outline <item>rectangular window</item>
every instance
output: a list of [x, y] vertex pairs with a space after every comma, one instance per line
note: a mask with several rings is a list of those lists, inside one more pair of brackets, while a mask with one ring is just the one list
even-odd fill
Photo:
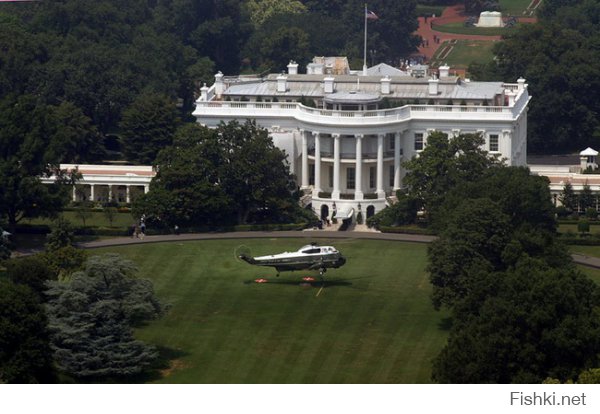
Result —
[[490, 134], [489, 137], [489, 151], [492, 152], [498, 152], [499, 150], [499, 136], [496, 134]]
[[376, 170], [376, 168], [374, 167], [370, 167], [369, 170], [369, 187], [371, 188], [375, 188]]
[[346, 185], [347, 189], [355, 189], [355, 168], [349, 166], [346, 170]]
[[389, 168], [389, 185], [392, 189], [394, 187], [395, 169], [394, 165], [390, 165]]
[[389, 134], [388, 136], [388, 140], [389, 144], [388, 147], [390, 151], [394, 151], [395, 149], [395, 134]]
[[414, 143], [414, 147], [415, 151], [419, 151], [423, 150], [424, 144], [424, 137], [423, 133], [415, 133], [414, 137], [415, 139]]
[[309, 185], [314, 185], [315, 183], [315, 164], [310, 164], [309, 167]]
[[329, 166], [329, 178], [328, 180], [330, 189], [331, 188], [333, 188], [333, 179], [334, 177], [333, 166]]

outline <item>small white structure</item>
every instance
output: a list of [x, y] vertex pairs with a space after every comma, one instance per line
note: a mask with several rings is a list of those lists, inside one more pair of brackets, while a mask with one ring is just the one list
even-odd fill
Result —
[[[152, 166], [103, 165], [78, 164], [60, 164], [60, 169], [64, 171], [69, 172], [76, 170], [80, 173], [82, 177], [73, 188], [72, 193], [72, 198], [73, 202], [80, 201], [106, 202], [111, 201], [130, 203], [138, 194], [144, 194], [148, 192], [150, 183], [156, 172]], [[41, 178], [42, 183], [51, 183], [57, 180], [55, 176]]]
[[589, 168], [594, 169], [598, 168], [597, 160], [598, 152], [590, 147], [589, 147], [584, 150], [580, 152], [580, 164], [582, 171], [584, 171]]
[[503, 27], [504, 25], [502, 18], [502, 13], [495, 11], [485, 11], [480, 13], [479, 22], [474, 26], [481, 27]]

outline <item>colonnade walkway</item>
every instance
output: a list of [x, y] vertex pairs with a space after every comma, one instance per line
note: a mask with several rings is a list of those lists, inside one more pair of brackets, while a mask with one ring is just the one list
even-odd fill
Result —
[[[242, 239], [263, 238], [301, 238], [309, 240], [316, 239], [355, 239], [378, 240], [397, 241], [421, 243], [429, 243], [435, 240], [436, 236], [392, 233], [366, 232], [359, 231], [347, 232], [320, 230], [316, 231], [275, 231], [271, 232], [265, 231], [241, 232], [209, 233], [192, 233], [176, 235], [165, 235], [147, 236], [142, 239], [126, 237], [108, 239], [79, 243], [77, 247], [87, 249], [149, 243], [204, 240]], [[577, 254], [572, 254], [573, 261], [577, 264], [600, 269], [600, 258]]]

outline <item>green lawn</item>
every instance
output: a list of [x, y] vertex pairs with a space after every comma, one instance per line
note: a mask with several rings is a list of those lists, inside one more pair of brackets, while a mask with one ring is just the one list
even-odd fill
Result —
[[527, 9], [532, 0], [499, 0], [500, 7], [502, 12], [503, 16], [513, 15], [518, 17], [522, 15], [523, 11]]
[[[154, 376], [142, 379], [149, 382], [184, 383], [426, 383], [430, 381], [431, 361], [442, 348], [447, 337], [448, 322], [446, 313], [433, 311], [430, 301], [430, 286], [425, 270], [427, 245], [395, 242], [355, 240], [331, 242], [349, 259], [345, 267], [328, 271], [324, 290], [319, 283], [302, 287], [301, 277], [315, 272], [284, 273], [276, 279], [274, 269], [254, 267], [234, 259], [234, 249], [242, 243], [251, 248], [253, 255], [296, 249], [306, 243], [303, 239], [264, 239], [212, 241], [139, 245], [97, 250], [97, 252], [117, 251], [139, 264], [141, 276], [152, 278], [159, 297], [172, 304], [170, 313], [136, 332], [139, 338], [160, 347], [162, 355], [170, 360], [169, 368]], [[257, 284], [252, 281], [260, 277], [268, 278], [269, 283]]]
[[[441, 56], [444, 52], [444, 47], [439, 48], [432, 60], [438, 60], [449, 65], [454, 68], [466, 68], [472, 63], [479, 63], [484, 64], [492, 61], [493, 57], [492, 49], [495, 42], [491, 41], [465, 40], [456, 40], [451, 51], [447, 56], [442, 58]], [[444, 42], [444, 46], [449, 44], [449, 42]]]

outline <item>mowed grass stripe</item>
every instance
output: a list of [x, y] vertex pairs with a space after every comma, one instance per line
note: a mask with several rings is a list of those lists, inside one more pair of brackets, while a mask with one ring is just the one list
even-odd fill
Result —
[[[427, 382], [430, 377], [430, 363], [445, 343], [447, 332], [438, 326], [444, 315], [434, 311], [429, 300], [430, 287], [424, 274], [426, 245], [380, 241], [354, 240], [318, 241], [323, 245], [332, 244], [348, 257], [347, 265], [326, 273], [328, 284], [317, 297], [318, 287], [301, 287], [300, 282], [304, 272], [285, 273], [279, 278], [274, 278], [275, 270], [255, 267], [234, 260], [233, 252], [240, 243], [250, 247], [254, 255], [296, 250], [307, 241], [290, 239], [245, 239], [126, 246], [102, 249], [118, 252], [136, 261], [141, 270], [140, 275], [154, 280], [157, 296], [174, 304], [172, 310], [162, 319], [151, 323], [136, 332], [136, 337], [173, 352], [172, 369], [156, 382], [177, 383], [338, 383], [396, 382], [403, 383]], [[257, 284], [252, 281], [258, 276], [269, 278], [268, 284]]]

